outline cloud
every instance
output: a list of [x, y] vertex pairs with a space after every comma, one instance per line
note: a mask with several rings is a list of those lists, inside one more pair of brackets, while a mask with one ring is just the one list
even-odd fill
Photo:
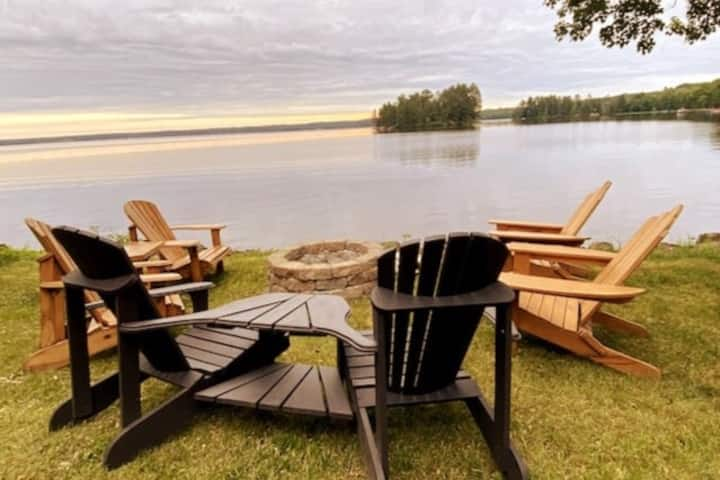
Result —
[[690, 47], [675, 39], [662, 39], [653, 55], [641, 57], [632, 50], [607, 50], [594, 41], [577, 44], [555, 42], [552, 30], [555, 15], [538, 0], [494, 2], [436, 0], [418, 1], [245, 1], [127, 0], [123, 2], [103, 0], [0, 0], [0, 87], [4, 111], [70, 109], [200, 110], [246, 112], [317, 111], [367, 111], [402, 92], [423, 88], [438, 89], [458, 81], [474, 81], [480, 85], [486, 104], [511, 104], [530, 93], [610, 92], [659, 86], [689, 78], [704, 78], [717, 75], [720, 44], [717, 38]]

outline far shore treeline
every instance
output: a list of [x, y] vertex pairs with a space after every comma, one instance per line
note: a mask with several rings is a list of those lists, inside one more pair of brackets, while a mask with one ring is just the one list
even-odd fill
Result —
[[438, 92], [433, 92], [425, 90], [407, 95], [400, 95], [395, 102], [386, 102], [380, 109], [373, 113], [373, 120], [376, 131], [380, 133], [451, 129], [472, 129], [479, 120], [482, 103], [480, 90], [475, 83], [469, 84], [459, 83]]
[[[558, 96], [554, 95], [530, 97], [522, 101], [512, 112], [512, 118], [515, 122], [538, 123], [558, 121], [587, 120], [597, 118], [609, 118], [645, 114], [668, 113], [680, 113], [684, 110], [720, 109], [720, 78], [710, 82], [687, 84], [683, 84], [673, 88], [666, 88], [660, 91], [625, 94], [595, 98], [575, 96]], [[708, 119], [714, 112], [707, 112]]]

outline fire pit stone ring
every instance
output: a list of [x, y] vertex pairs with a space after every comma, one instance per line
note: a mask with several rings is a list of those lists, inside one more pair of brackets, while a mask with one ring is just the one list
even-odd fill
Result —
[[310, 243], [276, 251], [268, 257], [269, 269], [269, 288], [271, 292], [319, 293], [340, 295], [347, 299], [368, 295], [374, 286], [377, 278], [377, 258], [384, 249], [379, 243], [349, 240], [333, 240]]

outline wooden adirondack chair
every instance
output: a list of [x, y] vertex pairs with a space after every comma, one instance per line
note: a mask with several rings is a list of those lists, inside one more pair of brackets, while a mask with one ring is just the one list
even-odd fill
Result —
[[559, 224], [526, 221], [490, 220], [489, 223], [496, 226], [496, 230], [489, 233], [503, 241], [513, 241], [579, 246], [589, 237], [579, 236], [579, 232], [602, 200], [612, 184], [610, 181], [605, 181], [597, 191], [592, 192], [582, 201], [569, 219], [565, 225]]
[[[73, 260], [55, 238], [49, 225], [35, 219], [28, 218], [24, 221], [44, 249], [46, 253], [38, 259], [39, 265], [40, 293], [40, 332], [39, 349], [28, 357], [23, 366], [24, 370], [37, 371], [63, 367], [69, 363], [69, 355], [66, 330], [65, 299], [61, 277], [77, 269]], [[91, 356], [114, 347], [117, 342], [116, 319], [112, 312], [105, 306], [97, 293], [86, 291], [84, 297], [90, 317], [88, 325], [88, 348]], [[163, 314], [180, 313], [185, 309], [178, 295], [159, 300]], [[181, 280], [180, 276], [163, 274], [144, 276], [147, 281], [162, 281]]]
[[[67, 227], [57, 227], [52, 230], [60, 244], [66, 249], [78, 268], [63, 278], [67, 298], [69, 338], [72, 360], [71, 366], [72, 398], [59, 406], [52, 416], [49, 429], [54, 430], [93, 416], [106, 408], [119, 397], [122, 431], [105, 451], [104, 464], [109, 468], [115, 468], [130, 460], [142, 450], [158, 444], [190, 422], [197, 406], [192, 396], [198, 389], [211, 386], [225, 379], [270, 363], [289, 346], [287, 336], [269, 333], [261, 335], [245, 328], [214, 328], [206, 326], [193, 326], [174, 338], [166, 328], [128, 334], [120, 331], [118, 347], [119, 371], [95, 384], [90, 384], [84, 312], [84, 291], [98, 292], [107, 305], [111, 305], [121, 327], [126, 322], [157, 319], [160, 314], [123, 248], [94, 234]], [[149, 376], [180, 387], [179, 391], [153, 410], [142, 416], [140, 383]], [[190, 292], [195, 311], [207, 310], [209, 282], [196, 282], [191, 284], [165, 287], [163, 293]]]
[[[221, 244], [220, 231], [226, 226], [217, 224], [201, 225], [184, 225], [170, 226], [154, 203], [141, 200], [132, 200], [125, 203], [124, 211], [131, 223], [129, 227], [129, 235], [131, 240], [138, 240], [138, 229], [148, 241], [165, 241], [164, 245], [160, 250], [160, 254], [163, 258], [172, 262], [168, 270], [180, 273], [186, 278], [190, 278], [194, 281], [198, 281], [213, 271], [222, 272], [224, 267], [223, 259], [232, 252], [230, 247]], [[212, 246], [204, 249], [197, 241], [180, 241], [175, 238], [174, 230], [209, 230], [211, 234]]]
[[[364, 353], [347, 344], [339, 348], [339, 366], [350, 392], [361, 442], [371, 478], [382, 479], [388, 476], [388, 452], [387, 407], [463, 400], [486, 439], [496, 463], [507, 478], [520, 479], [528, 477], [524, 463], [510, 441], [510, 402], [511, 328], [509, 310], [514, 297], [513, 292], [497, 280], [507, 255], [507, 249], [501, 242], [481, 234], [452, 234], [403, 244], [378, 258], [378, 285], [372, 292], [374, 335], [378, 350], [375, 355]], [[497, 314], [494, 412], [488, 405], [475, 381], [460, 368], [486, 306], [496, 306]], [[373, 407], [375, 415], [375, 433], [370, 423], [369, 411]]]
[[[659, 368], [603, 345], [593, 334], [593, 324], [597, 323], [618, 331], [645, 336], [649, 334], [644, 327], [601, 310], [602, 302], [625, 303], [645, 290], [621, 286], [623, 282], [629, 277], [660, 243], [682, 211], [682, 204], [669, 211], [648, 219], [620, 251], [616, 254], [576, 248], [514, 243], [507, 244], [513, 254], [513, 273], [502, 274], [501, 279], [520, 292], [513, 316], [517, 328], [521, 331], [560, 346], [580, 356], [625, 373], [654, 378], [660, 378], [661, 372]], [[590, 282], [552, 279], [519, 275], [530, 273], [530, 262], [534, 259], [561, 261], [587, 262], [605, 265], [595, 278]]]

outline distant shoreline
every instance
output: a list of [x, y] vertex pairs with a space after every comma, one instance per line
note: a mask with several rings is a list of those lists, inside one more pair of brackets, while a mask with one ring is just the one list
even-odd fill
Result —
[[162, 130], [139, 132], [125, 132], [94, 134], [84, 134], [12, 139], [0, 139], [0, 146], [12, 146], [31, 145], [51, 143], [69, 143], [95, 141], [143, 139], [155, 138], [184, 137], [216, 135], [227, 135], [249, 133], [264, 133], [315, 130], [344, 129], [368, 127], [373, 126], [370, 118], [362, 120], [326, 122], [316, 122], [300, 124], [288, 124], [242, 127], [227, 127], [196, 129]]

